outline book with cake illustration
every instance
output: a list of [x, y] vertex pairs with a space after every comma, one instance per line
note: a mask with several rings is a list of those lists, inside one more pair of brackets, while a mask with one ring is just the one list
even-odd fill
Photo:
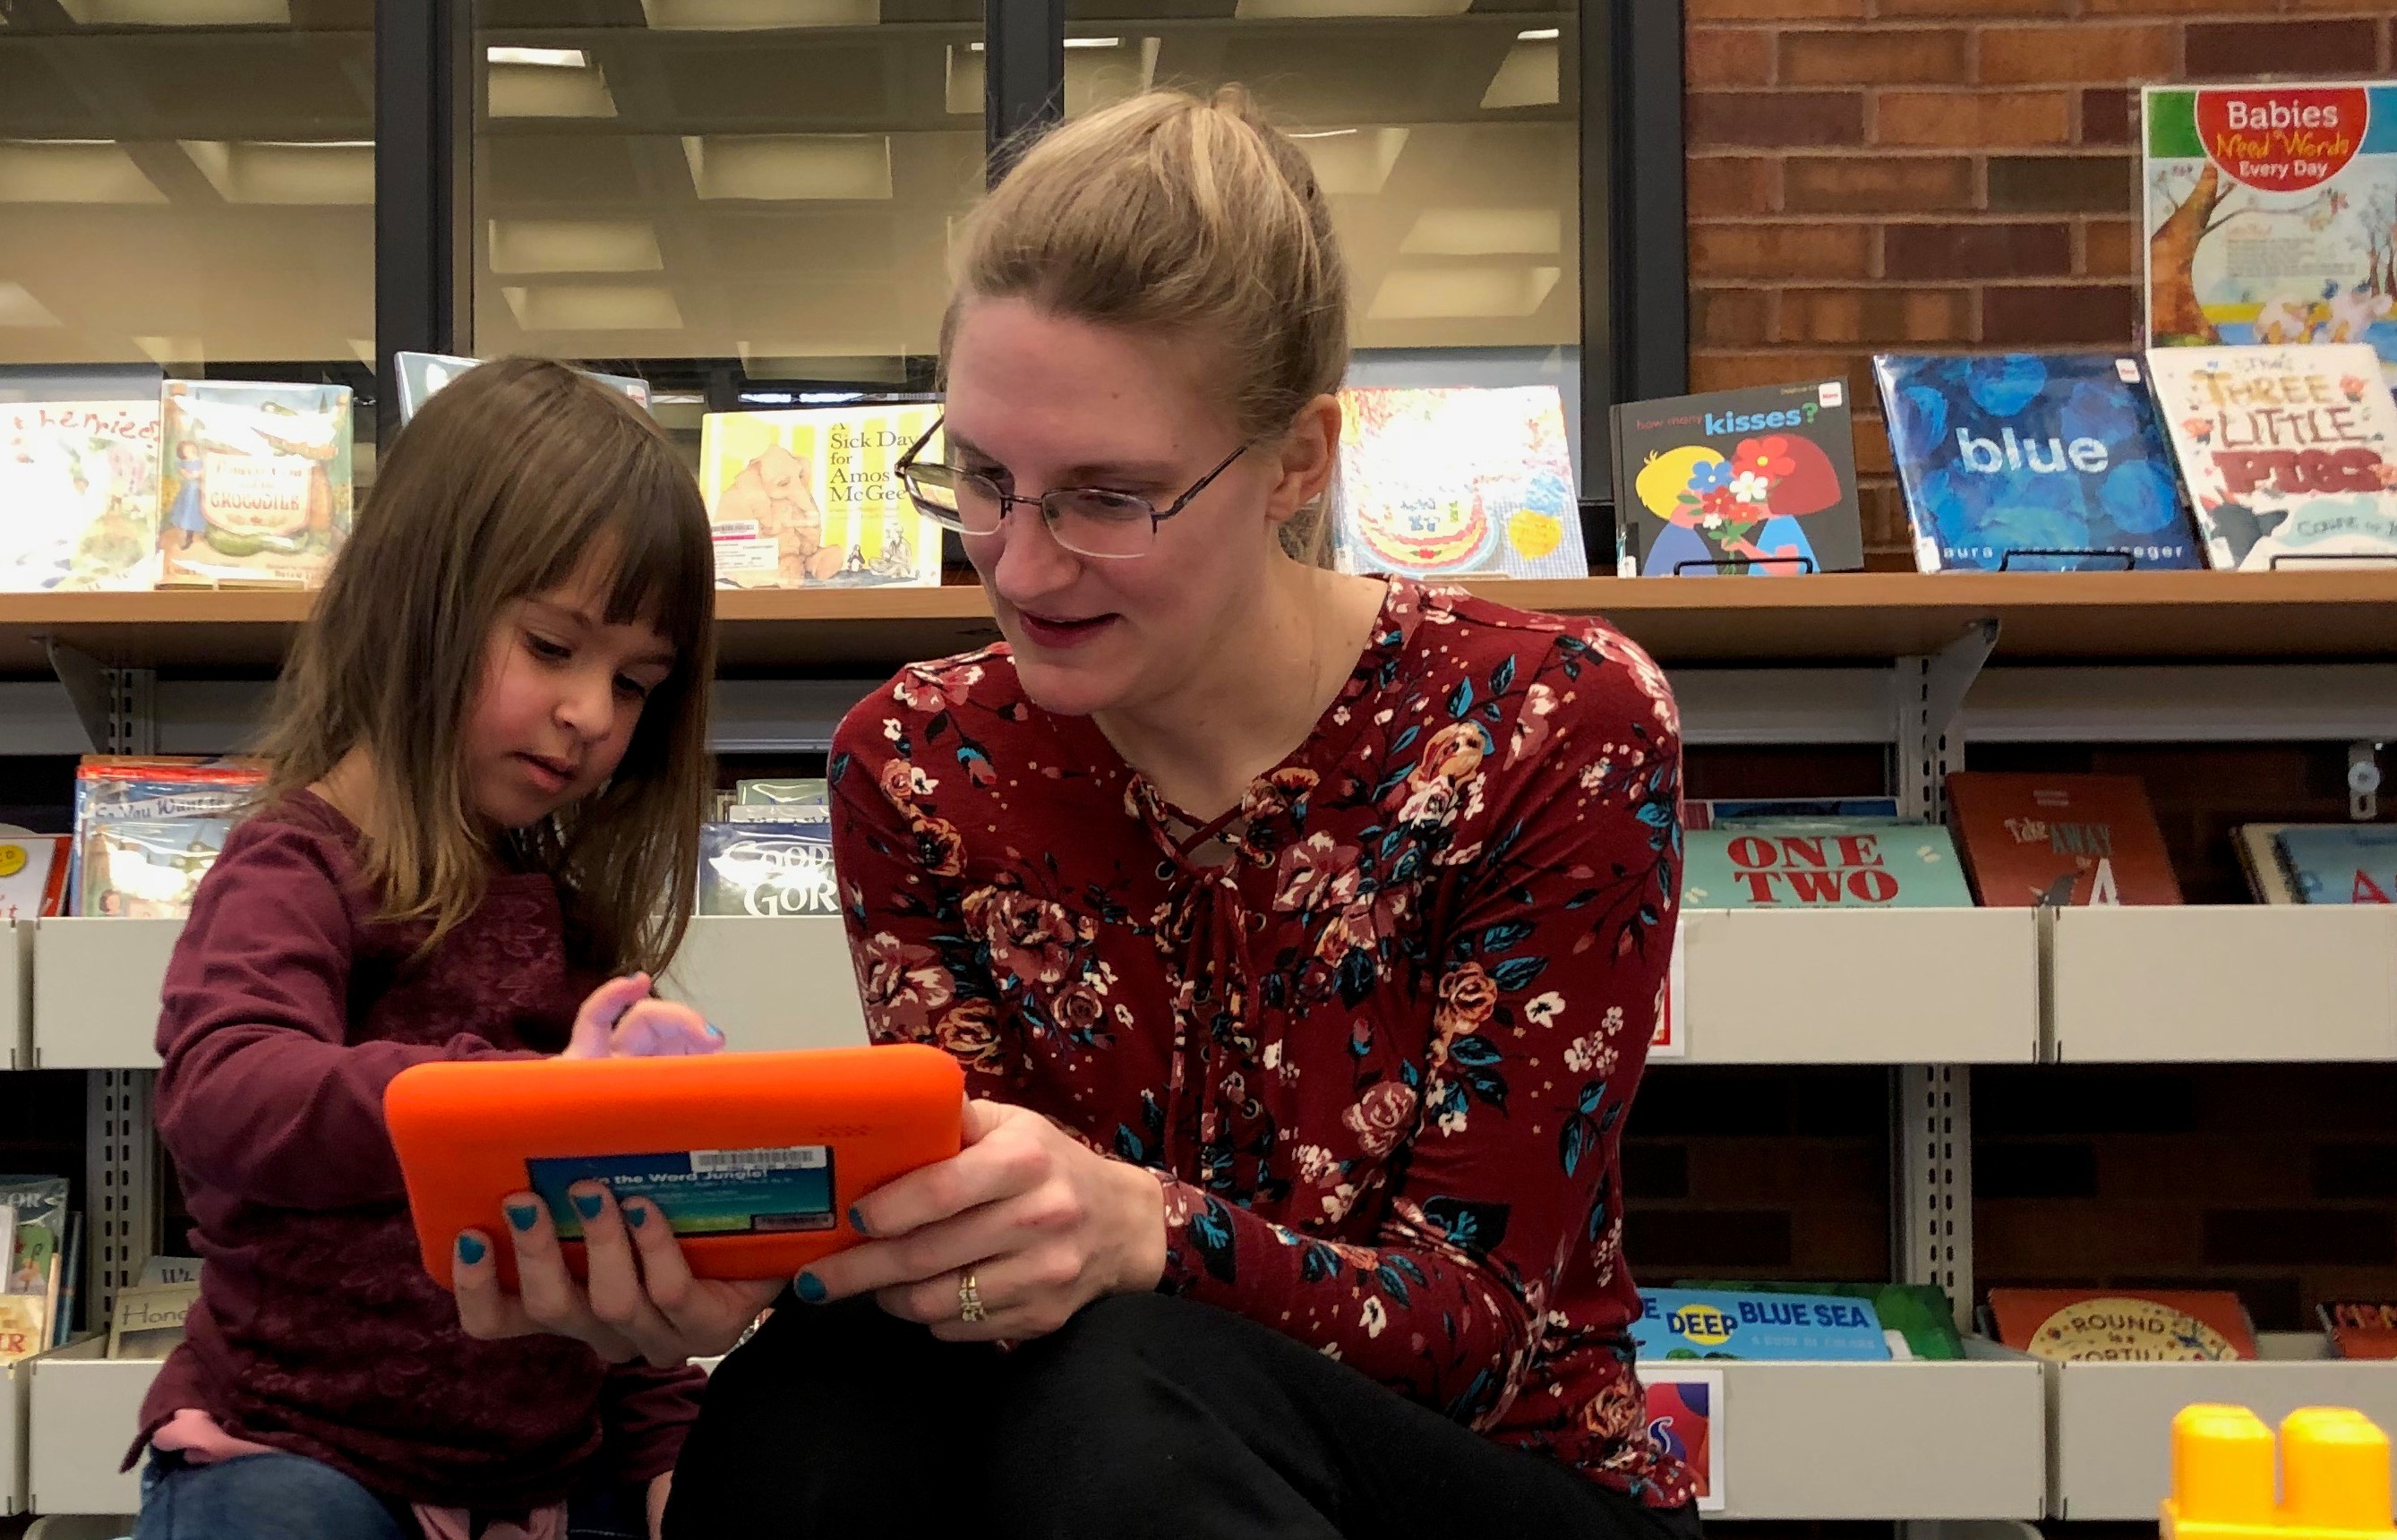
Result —
[[[2376, 348], [2386, 384], [2397, 389], [2397, 82], [2297, 81], [2147, 87], [2137, 120], [2143, 127], [2147, 334], [2159, 346], [2361, 342]], [[2258, 56], [2258, 71], [2283, 70], [2284, 62]]]
[[1958, 771], [1947, 780], [1950, 810], [1975, 897], [1985, 906], [2122, 904], [2177, 904], [2183, 898], [2144, 785], [2135, 777], [2123, 775]]
[[160, 405], [157, 401], [0, 403], [0, 591], [139, 589], [152, 587], [156, 576]]
[[2270, 841], [2280, 872], [2296, 903], [2310, 904], [2390, 904], [2397, 895], [2397, 825], [2366, 824], [2292, 824], [2275, 826]]
[[2397, 560], [2397, 408], [2372, 347], [2357, 344], [2151, 348], [2146, 356], [2155, 394], [2215, 568], [2244, 570], [2351, 565], [2386, 566]]
[[2135, 355], [2015, 354], [1992, 355], [1877, 355], [1874, 360], [1895, 464], [1913, 528], [1919, 569], [1925, 570], [2109, 570], [2204, 568], [2205, 556], [2183, 502], [2171, 452]]
[[301, 587], [320, 583], [352, 523], [352, 397], [347, 386], [171, 380], [162, 385], [162, 423], [157, 447], [163, 585]]
[[1342, 390], [1340, 469], [1332, 513], [1334, 556], [1341, 569], [1426, 579], [1469, 576], [1579, 579], [1589, 575], [1560, 392], [1553, 386], [1513, 387], [1354, 387]]
[[1876, 822], [1785, 820], [1751, 825], [1735, 824], [1684, 832], [1683, 907], [1694, 908], [1971, 907], [1972, 898], [1948, 830], [1936, 824]]
[[2256, 1342], [2246, 1311], [2235, 1294], [2227, 1292], [1993, 1288], [1987, 1293], [1991, 1333], [2008, 1346], [2049, 1361], [2227, 1361], [2256, 1358]]
[[1850, 406], [1845, 382], [1828, 380], [1620, 405], [1614, 408], [1616, 504], [1631, 546], [1627, 564], [1640, 576], [1788, 576], [1861, 569], [1864, 560]]
[[[712, 525], [718, 587], [768, 589], [938, 584], [941, 577], [941, 530], [919, 515], [897, 474], [897, 462], [940, 418], [937, 404], [919, 403], [708, 414], [702, 421], [700, 481]], [[926, 460], [939, 460], [943, 448], [937, 436], [923, 451]]]

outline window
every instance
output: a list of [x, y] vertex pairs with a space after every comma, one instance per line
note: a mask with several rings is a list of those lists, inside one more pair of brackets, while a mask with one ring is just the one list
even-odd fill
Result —
[[374, 357], [373, 0], [33, 0], [7, 7], [0, 30], [0, 366], [154, 363], [172, 372], [364, 380]]

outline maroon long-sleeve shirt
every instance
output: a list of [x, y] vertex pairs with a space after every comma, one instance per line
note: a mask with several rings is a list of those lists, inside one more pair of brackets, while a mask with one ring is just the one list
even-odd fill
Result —
[[413, 1502], [498, 1509], [556, 1501], [587, 1478], [642, 1482], [673, 1467], [704, 1379], [697, 1371], [607, 1366], [584, 1346], [556, 1336], [478, 1343], [460, 1330], [453, 1300], [422, 1268], [381, 1103], [385, 1085], [407, 1065], [434, 1060], [542, 1057], [565, 1047], [577, 1006], [602, 976], [573, 957], [555, 882], [542, 874], [495, 874], [481, 905], [421, 959], [426, 925], [383, 923], [362, 879], [355, 828], [321, 799], [301, 793], [237, 828], [202, 886], [167, 975], [157, 1044], [165, 1061], [154, 1101], [159, 1132], [181, 1172], [205, 1268], [202, 1294], [143, 1408], [140, 1447], [180, 1407], [206, 1410], [232, 1435], [327, 1462], [382, 1493]]

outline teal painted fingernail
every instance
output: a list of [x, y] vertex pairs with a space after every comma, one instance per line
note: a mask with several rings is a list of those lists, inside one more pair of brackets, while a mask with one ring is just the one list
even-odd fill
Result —
[[622, 1210], [627, 1223], [636, 1230], [645, 1225], [649, 1212], [646, 1205], [634, 1205]]
[[848, 1219], [852, 1228], [860, 1235], [869, 1235], [870, 1231], [858, 1207], [851, 1205], [848, 1211]]
[[470, 1234], [460, 1234], [457, 1242], [457, 1253], [460, 1260], [470, 1265], [481, 1263], [488, 1252], [483, 1241]]
[[603, 1199], [599, 1194], [577, 1192], [569, 1195], [574, 1208], [585, 1220], [593, 1220], [597, 1218], [603, 1207]]
[[705, 1028], [709, 1036], [717, 1042], [725, 1040], [725, 1033], [712, 1022], [705, 1024]]
[[825, 1286], [812, 1273], [801, 1272], [795, 1280], [795, 1291], [801, 1301], [812, 1305], [824, 1303], [827, 1296]]
[[529, 1232], [537, 1222], [540, 1211], [536, 1203], [510, 1203], [505, 1206], [505, 1214], [512, 1226], [519, 1232]]

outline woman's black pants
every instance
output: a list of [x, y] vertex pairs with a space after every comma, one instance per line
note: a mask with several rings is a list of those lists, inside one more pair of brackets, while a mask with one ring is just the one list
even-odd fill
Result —
[[1044, 1540], [1375, 1540], [1488, 1535], [1516, 1540], [1699, 1540], [1694, 1513], [1652, 1511], [1542, 1458], [1493, 1442], [1279, 1333], [1209, 1306], [1146, 1293], [1097, 1301], [1061, 1332], [1011, 1351], [945, 1344], [864, 1302], [809, 1307], [786, 1295], [766, 1324], [717, 1369], [676, 1474], [665, 1540], [783, 1540], [849, 1534], [1008, 1536]]

